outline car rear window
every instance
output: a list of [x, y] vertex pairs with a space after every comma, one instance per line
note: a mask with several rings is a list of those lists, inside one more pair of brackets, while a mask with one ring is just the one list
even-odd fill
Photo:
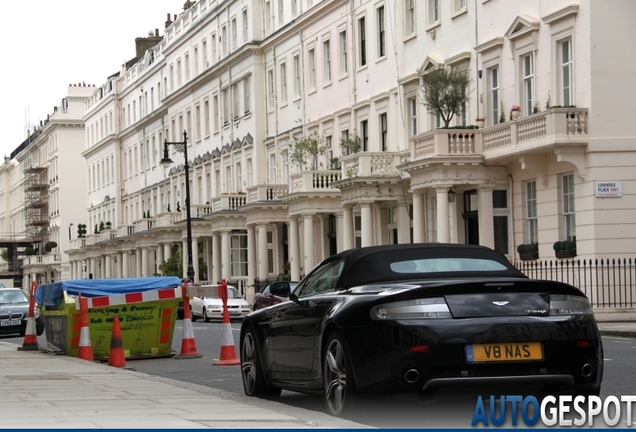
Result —
[[393, 272], [402, 274], [405, 273], [426, 273], [449, 272], [468, 272], [491, 271], [504, 271], [508, 269], [505, 266], [498, 262], [486, 259], [468, 258], [429, 258], [425, 259], [417, 259], [394, 262], [390, 264], [390, 268]]

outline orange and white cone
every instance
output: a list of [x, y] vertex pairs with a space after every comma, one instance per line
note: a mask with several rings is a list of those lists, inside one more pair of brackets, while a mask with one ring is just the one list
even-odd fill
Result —
[[188, 283], [187, 281], [182, 285], [183, 307], [184, 311], [183, 322], [183, 331], [181, 349], [180, 354], [175, 355], [174, 358], [179, 359], [202, 358], [203, 356], [198, 353], [195, 340], [192, 326], [191, 315], [188, 296], [187, 295], [187, 287]]
[[113, 326], [110, 349], [109, 354], [108, 361], [108, 365], [110, 366], [123, 368], [126, 367], [125, 354], [123, 349], [123, 345], [121, 335], [121, 330], [120, 326], [119, 317], [115, 315], [113, 322]]
[[31, 289], [27, 322], [23, 344], [22, 346], [16, 349], [23, 351], [28, 351], [39, 350], [39, 346], [37, 338], [37, 334], [34, 310], [35, 308], [35, 293], [37, 286], [35, 282], [32, 282]]
[[81, 326], [79, 343], [78, 352], [78, 358], [90, 361], [94, 360], [93, 352], [90, 337], [88, 322], [88, 304], [87, 299], [83, 297], [79, 294], [79, 298], [81, 317]]
[[213, 362], [213, 365], [230, 366], [235, 365], [239, 365], [240, 361], [237, 356], [235, 348], [227, 303], [227, 283], [225, 279], [221, 281], [221, 285], [219, 292], [223, 302], [223, 329], [220, 356], [219, 360]]

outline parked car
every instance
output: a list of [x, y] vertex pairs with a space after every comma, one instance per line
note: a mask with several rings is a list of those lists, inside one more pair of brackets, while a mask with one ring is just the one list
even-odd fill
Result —
[[[190, 301], [190, 305], [192, 321], [196, 321], [199, 317], [203, 318], [206, 323], [212, 320], [223, 320], [223, 303], [217, 291], [215, 295], [208, 297], [193, 297]], [[249, 303], [245, 300], [239, 291], [234, 286], [228, 286], [228, 293], [227, 306], [230, 319], [242, 319], [251, 311]], [[205, 287], [217, 288], [217, 285], [202, 285]]]
[[286, 301], [290, 293], [298, 284], [298, 282], [281, 281], [277, 281], [266, 286], [262, 292], [257, 293], [254, 295], [253, 310], [257, 310], [275, 304]]
[[420, 396], [436, 388], [454, 386], [480, 388], [493, 386], [519, 394], [531, 386], [559, 393], [599, 395], [603, 373], [603, 351], [599, 331], [588, 299], [578, 288], [564, 283], [529, 279], [512, 265], [504, 255], [485, 247], [453, 244], [404, 244], [370, 247], [348, 250], [327, 258], [302, 279], [287, 301], [251, 313], [243, 320], [240, 336], [241, 375], [245, 393], [250, 396], [277, 397], [282, 389], [322, 395], [329, 413], [340, 416], [354, 410], [364, 396], [385, 393], [409, 393]]
[[[21, 336], [25, 336], [28, 317], [29, 305], [29, 299], [25, 293], [20, 289], [16, 288], [0, 288], [0, 334], [6, 335], [15, 333]], [[44, 331], [44, 325], [43, 318], [39, 313], [39, 309], [35, 308], [34, 312], [36, 327], [36, 332], [39, 337]]]

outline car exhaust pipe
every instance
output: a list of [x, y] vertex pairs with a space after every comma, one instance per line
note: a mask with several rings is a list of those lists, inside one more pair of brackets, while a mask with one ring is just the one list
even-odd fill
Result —
[[590, 363], [585, 363], [582, 367], [581, 369], [581, 373], [584, 378], [588, 378], [593, 374], [594, 370], [594, 366]]
[[419, 372], [415, 369], [410, 369], [405, 372], [404, 377], [404, 381], [409, 384], [415, 383], [419, 378]]

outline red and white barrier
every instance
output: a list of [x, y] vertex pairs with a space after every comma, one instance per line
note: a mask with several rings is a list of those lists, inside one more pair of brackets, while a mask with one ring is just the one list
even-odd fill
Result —
[[[109, 296], [87, 298], [88, 308], [93, 308], [104, 307], [127, 304], [180, 298], [182, 297], [182, 290], [181, 286], [176, 288], [173, 288], [141, 292], [125, 294], [120, 294]], [[78, 311], [80, 308], [79, 300], [77, 297], [75, 301], [75, 306]]]

